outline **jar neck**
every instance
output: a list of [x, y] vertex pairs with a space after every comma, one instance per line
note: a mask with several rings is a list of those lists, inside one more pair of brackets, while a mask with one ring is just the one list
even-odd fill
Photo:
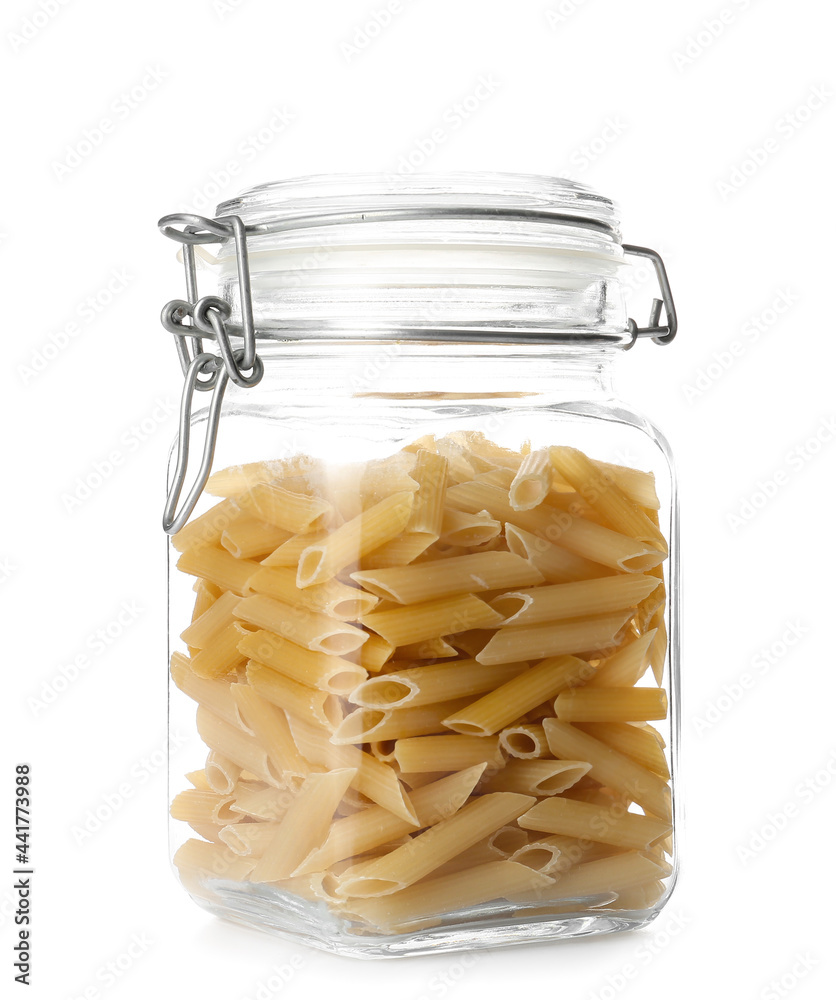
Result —
[[596, 346], [417, 343], [392, 340], [371, 342], [259, 343], [259, 354], [265, 366], [265, 375], [258, 392], [271, 391], [328, 399], [411, 398], [476, 400], [531, 397], [531, 403], [550, 404], [576, 399], [612, 399], [614, 361], [622, 352], [616, 348]]

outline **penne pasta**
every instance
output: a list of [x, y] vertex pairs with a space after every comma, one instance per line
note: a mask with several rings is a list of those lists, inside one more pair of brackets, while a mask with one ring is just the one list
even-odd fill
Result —
[[252, 686], [243, 684], [233, 684], [231, 690], [241, 716], [254, 736], [266, 750], [269, 759], [278, 770], [284, 782], [293, 786], [311, 770], [297, 750], [285, 713], [278, 707], [265, 698]]
[[310, 546], [327, 538], [329, 533], [324, 531], [308, 534], [299, 534], [293, 536], [278, 546], [272, 553], [261, 560], [261, 566], [272, 567], [292, 567], [295, 571], [302, 553]]
[[484, 736], [493, 735], [528, 711], [546, 700], [554, 697], [565, 688], [578, 684], [591, 669], [585, 661], [569, 656], [561, 656], [548, 659], [530, 668], [463, 709], [444, 719], [444, 724], [454, 731], [469, 735]]
[[246, 495], [247, 507], [255, 510], [262, 519], [292, 535], [309, 533], [327, 527], [332, 515], [332, 506], [327, 501], [301, 493], [296, 493], [275, 484], [261, 482], [252, 486]]
[[494, 861], [419, 883], [394, 894], [358, 902], [352, 901], [348, 912], [391, 934], [437, 925], [443, 916], [451, 912], [494, 900], [513, 898], [521, 893], [542, 888], [552, 884], [552, 879], [530, 867], [506, 860]]
[[417, 565], [351, 573], [352, 579], [376, 596], [410, 605], [460, 594], [468, 594], [520, 586], [527, 586], [543, 582], [543, 575], [526, 560], [509, 552], [490, 552], [456, 557], [449, 559], [418, 563]]
[[591, 765], [582, 761], [554, 760], [538, 760], [512, 760], [501, 770], [483, 785], [481, 790], [518, 792], [543, 796], [557, 795], [571, 787], [587, 774]]
[[513, 511], [505, 491], [488, 483], [468, 482], [449, 488], [447, 492], [447, 502], [456, 508], [473, 513], [480, 510], [486, 510], [497, 519], [508, 522], [562, 547], [586, 559], [625, 572], [646, 572], [663, 561], [666, 554], [655, 546], [572, 514], [565, 510], [544, 505], [529, 511]]
[[209, 751], [204, 771], [207, 783], [212, 790], [224, 795], [231, 795], [240, 777], [241, 769], [237, 764], [215, 751]]
[[220, 545], [237, 559], [257, 559], [267, 555], [290, 537], [290, 533], [244, 511], [240, 511], [230, 522], [219, 537]]
[[217, 716], [201, 704], [197, 711], [197, 729], [201, 739], [208, 747], [239, 766], [242, 770], [250, 773], [269, 784], [281, 787], [284, 781], [281, 771], [270, 759], [269, 753], [256, 738], [239, 729]]
[[616, 900], [607, 905], [607, 909], [622, 910], [647, 910], [651, 908], [659, 901], [666, 891], [665, 884], [659, 880], [655, 880], [628, 887], [620, 891]]
[[472, 629], [499, 624], [503, 618], [483, 601], [469, 594], [394, 609], [374, 611], [362, 617], [363, 624], [372, 629], [396, 646], [404, 645]]
[[485, 511], [474, 513], [445, 508], [443, 512], [440, 536], [439, 540], [446, 545], [455, 546], [478, 546], [490, 541], [500, 535], [502, 528], [501, 522], [493, 518]]
[[413, 884], [509, 821], [517, 818], [535, 801], [533, 797], [511, 793], [491, 793], [470, 802], [449, 818], [442, 821], [365, 868], [361, 874], [354, 874], [350, 868], [342, 877], [335, 891], [338, 897], [355, 897], [364, 898], [387, 895]]
[[336, 728], [331, 740], [336, 744], [359, 743], [372, 739], [376, 742], [442, 733], [448, 731], [444, 721], [445, 716], [467, 704], [469, 699], [463, 698], [413, 708], [409, 706], [391, 711], [382, 711], [378, 709], [359, 708], [348, 714]]
[[247, 582], [247, 595], [261, 594], [291, 605], [322, 613], [344, 621], [353, 621], [374, 608], [378, 603], [378, 598], [357, 587], [350, 586], [335, 579], [301, 590], [296, 585], [296, 571], [291, 567], [262, 567], [253, 574]]
[[204, 578], [224, 590], [229, 590], [240, 596], [244, 594], [248, 579], [259, 567], [258, 563], [245, 559], [237, 559], [224, 549], [210, 545], [196, 549], [189, 549], [182, 554], [177, 562], [177, 568], [187, 574]]
[[658, 741], [655, 732], [622, 722], [600, 722], [578, 723], [578, 728], [629, 757], [666, 780], [670, 778], [670, 771], [663, 750]]
[[196, 596], [191, 621], [193, 623], [207, 611], [217, 600], [223, 592], [213, 584], [201, 579], [197, 579], [193, 587]]
[[182, 653], [174, 652], [171, 661], [171, 676], [175, 685], [189, 697], [208, 708], [216, 715], [231, 725], [246, 729], [232, 696], [230, 682], [222, 678], [210, 680], [199, 676], [192, 671], [189, 658]]
[[388, 542], [374, 551], [369, 559], [369, 566], [376, 568], [388, 566], [401, 566], [411, 562], [439, 538], [441, 531], [444, 496], [447, 483], [447, 459], [430, 451], [417, 450], [415, 463], [409, 474], [418, 484], [410, 516], [402, 536]]
[[331, 743], [328, 731], [294, 718], [291, 722], [291, 728], [296, 744], [303, 755], [310, 763], [331, 770], [338, 768], [353, 768], [356, 773], [349, 786], [370, 801], [417, 826], [417, 818], [410, 800], [393, 769], [373, 756], [353, 746], [339, 746]]
[[365, 669], [375, 673], [380, 672], [391, 659], [396, 647], [381, 636], [367, 631], [367, 639], [359, 649], [348, 655], [357, 662]]
[[297, 585], [302, 588], [325, 582], [353, 563], [357, 562], [364, 556], [400, 535], [410, 518], [414, 501], [414, 493], [403, 491], [388, 497], [341, 525], [322, 540], [305, 548], [298, 558]]
[[195, 518], [178, 531], [172, 538], [172, 544], [177, 551], [184, 552], [208, 546], [219, 546], [222, 534], [240, 512], [240, 507], [236, 498], [228, 498], [215, 505], [203, 514]]
[[397, 647], [393, 659], [400, 660], [422, 660], [454, 657], [458, 656], [458, 651], [444, 639], [440, 637], [425, 640], [403, 646]]
[[655, 631], [655, 635], [650, 647], [650, 660], [657, 685], [662, 685], [667, 654], [667, 630], [665, 622], [664, 612], [660, 609], [652, 618], [650, 624]]
[[508, 825], [502, 827], [489, 836], [488, 843], [491, 849], [500, 856], [508, 858], [529, 842], [529, 833], [516, 825]]
[[229, 807], [234, 816], [233, 823], [239, 823], [245, 817], [268, 822], [279, 820], [285, 813], [294, 795], [289, 789], [278, 789], [267, 785], [239, 782], [232, 793], [232, 800]]
[[[406, 773], [415, 772], [459, 771], [482, 763], [486, 764], [489, 773], [502, 767], [504, 762], [497, 737], [450, 735], [432, 735], [400, 739], [395, 742], [394, 756], [400, 770]], [[511, 790], [519, 792], [519, 788], [511, 789], [497, 788], [492, 790], [500, 791]]]
[[234, 610], [239, 600], [237, 595], [227, 591], [218, 598], [200, 615], [194, 618], [191, 624], [181, 634], [181, 638], [190, 646], [198, 650], [203, 649], [210, 645], [217, 635], [234, 622]]
[[338, 769], [330, 772], [309, 774], [301, 788], [277, 826], [273, 839], [267, 844], [250, 877], [255, 882], [275, 881], [288, 878], [311, 851], [321, 846], [327, 835], [333, 816], [355, 773], [354, 769]]
[[626, 756], [570, 724], [556, 719], [545, 719], [543, 725], [550, 748], [556, 758], [584, 760], [592, 764], [588, 775], [605, 786], [627, 795], [649, 813], [662, 819], [670, 818], [670, 793], [666, 783], [658, 776]]
[[562, 872], [563, 856], [559, 845], [563, 839], [557, 838], [544, 838], [533, 841], [523, 846], [510, 856], [509, 860], [523, 865], [541, 873], [556, 876]]
[[537, 568], [548, 583], [557, 584], [599, 578], [613, 572], [611, 568], [595, 563], [532, 533], [512, 524], [507, 524], [505, 528], [505, 536], [510, 552], [526, 559]]
[[231, 797], [214, 791], [204, 791], [196, 789], [188, 789], [178, 794], [173, 800], [170, 811], [172, 818], [195, 824], [223, 824], [229, 822], [233, 815], [229, 808]]
[[653, 842], [670, 833], [672, 825], [653, 817], [628, 812], [622, 807], [605, 806], [558, 797], [553, 797], [540, 801], [518, 819], [519, 825], [525, 829], [546, 833], [583, 838], [627, 849], [647, 850]]
[[624, 574], [597, 579], [558, 584], [508, 592], [490, 601], [490, 606], [504, 617], [506, 626], [534, 625], [558, 620], [594, 616], [636, 607], [649, 593], [658, 587], [659, 581], [653, 577], [636, 574]]
[[292, 458], [261, 461], [232, 466], [214, 473], [209, 477], [205, 489], [206, 493], [216, 496], [228, 496], [243, 493], [262, 482], [270, 482], [313, 472], [317, 469], [317, 462], [309, 456], [299, 455]]
[[542, 449], [528, 454], [523, 459], [509, 489], [509, 498], [512, 508], [517, 511], [531, 509], [539, 505], [546, 497], [552, 485], [552, 469], [548, 449]]
[[366, 640], [366, 632], [346, 622], [340, 621], [320, 612], [297, 608], [272, 598], [258, 594], [242, 599], [235, 608], [237, 618], [283, 637], [309, 650], [340, 655], [358, 649]]
[[210, 883], [214, 879], [222, 879], [232, 881], [240, 881], [249, 877], [254, 865], [252, 860], [235, 855], [225, 844], [218, 845], [190, 838], [174, 854], [173, 862], [184, 885], [192, 894], [211, 899]]
[[398, 670], [366, 680], [353, 690], [349, 697], [352, 702], [360, 706], [388, 711], [408, 705], [412, 708], [479, 694], [500, 686], [529, 667], [527, 662], [485, 666], [474, 660], [456, 660], [451, 662]]
[[667, 553], [667, 546], [661, 531], [639, 507], [627, 497], [606, 470], [596, 465], [580, 450], [564, 446], [555, 446], [550, 449], [551, 462], [559, 476], [566, 481], [582, 496], [585, 501], [605, 519], [614, 530], [652, 545]]
[[592, 688], [616, 688], [631, 687], [637, 683], [647, 670], [649, 651], [656, 634], [654, 630], [634, 639], [616, 653], [604, 660], [595, 673], [587, 682], [586, 686]]
[[[380, 807], [371, 807], [334, 823], [323, 846], [310, 853], [296, 870], [295, 874], [307, 874], [324, 870], [345, 859], [361, 855], [406, 834], [412, 833], [415, 828], [413, 824]], [[455, 814], [468, 798], [484, 770], [483, 764], [442, 778], [415, 790], [410, 796], [420, 828], [430, 827]]]
[[574, 652], [583, 651], [595, 654], [613, 647], [622, 628], [630, 618], [629, 610], [594, 617], [561, 621], [540, 625], [519, 626], [500, 629], [475, 657], [480, 663], [493, 664], [522, 659], [535, 659], [543, 657], [564, 655]]
[[244, 657], [257, 661], [270, 667], [296, 682], [333, 694], [346, 696], [368, 678], [367, 671], [353, 662], [331, 654], [309, 650], [267, 630], [261, 630], [242, 636], [237, 647]]
[[655, 485], [655, 478], [653, 473], [614, 464], [594, 459], [595, 466], [604, 471], [636, 505], [658, 511], [660, 504]]
[[612, 688], [582, 689], [562, 692], [555, 701], [555, 714], [558, 719], [571, 722], [625, 722], [664, 719], [667, 715], [667, 696], [663, 690], [656, 688], [632, 688], [626, 689]]
[[255, 860], [261, 858], [265, 850], [276, 836], [279, 822], [271, 822], [249, 823], [244, 822], [228, 824], [219, 830], [219, 840], [229, 848], [234, 854]]
[[213, 790], [206, 777], [204, 768], [198, 770], [186, 773], [185, 777], [192, 785], [194, 787], [200, 790], [207, 791]]
[[303, 720], [331, 728], [336, 727], [341, 721], [341, 711], [336, 696], [303, 685], [254, 660], [250, 660], [247, 664], [246, 672], [247, 682], [255, 691], [272, 704]]
[[196, 832], [174, 858], [185, 887], [213, 909], [237, 882], [240, 898], [318, 929], [325, 918], [352, 936], [405, 935], [434, 929], [449, 937], [470, 926], [566, 919], [645, 920], [665, 892], [673, 847], [670, 777], [662, 736], [646, 721], [666, 718], [667, 603], [664, 525], [671, 519], [656, 495], [653, 474], [601, 461], [555, 441], [509, 450], [468, 428], [442, 436], [426, 435], [389, 457], [336, 465], [306, 455], [233, 467], [210, 477], [222, 500], [175, 535], [179, 569], [195, 578], [191, 618], [181, 632], [185, 652], [172, 654], [171, 679], [197, 706], [197, 729], [209, 755], [172, 802], [172, 815]]
[[601, 893], [619, 892], [634, 885], [665, 877], [670, 873], [669, 867], [655, 862], [636, 851], [628, 851], [608, 857], [579, 864], [558, 878], [553, 889], [547, 888], [546, 893], [537, 894], [532, 898], [547, 898], [581, 899]]
[[191, 659], [190, 667], [193, 672], [200, 677], [212, 679], [233, 673], [246, 661], [237, 648], [243, 634], [237, 622], [232, 620], [213, 636], [212, 641], [204, 648], [199, 650]]
[[550, 752], [542, 725], [535, 723], [525, 723], [503, 729], [499, 735], [500, 745], [505, 754], [514, 758], [523, 759], [536, 759], [550, 756]]

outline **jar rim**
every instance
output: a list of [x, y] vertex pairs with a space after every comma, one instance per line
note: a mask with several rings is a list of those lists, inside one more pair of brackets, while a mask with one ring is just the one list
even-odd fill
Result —
[[377, 173], [314, 174], [263, 183], [249, 188], [217, 206], [216, 216], [237, 215], [252, 233], [270, 233], [327, 224], [328, 219], [337, 215], [341, 221], [357, 212], [362, 217], [351, 221], [402, 221], [406, 219], [456, 218], [495, 221], [504, 219], [524, 223], [575, 226], [597, 230], [618, 244], [621, 240], [616, 203], [586, 185], [563, 177], [509, 172], [461, 171], [457, 172], [397, 174]]

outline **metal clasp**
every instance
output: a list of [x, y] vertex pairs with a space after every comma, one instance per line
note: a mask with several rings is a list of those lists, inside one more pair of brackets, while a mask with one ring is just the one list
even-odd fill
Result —
[[[663, 299], [653, 298], [648, 325], [640, 328], [634, 319], [628, 319], [628, 329], [632, 336], [631, 348], [638, 337], [651, 337], [655, 343], [662, 345], [670, 344], [677, 332], [677, 318], [672, 293], [663, 260], [657, 252], [649, 248], [624, 244], [622, 248], [625, 254], [641, 257], [650, 260], [653, 264]], [[666, 325], [660, 325], [661, 313], [664, 306]]]
[[[187, 300], [173, 299], [162, 310], [161, 323], [173, 335], [185, 382], [181, 402], [177, 462], [163, 517], [163, 527], [167, 534], [175, 534], [188, 520], [204, 488], [210, 474], [217, 436], [221, 405], [227, 382], [231, 380], [240, 387], [252, 387], [263, 377], [263, 365], [256, 352], [249, 265], [245, 226], [238, 216], [211, 219], [191, 214], [175, 214], [163, 217], [158, 224], [163, 234], [182, 244], [186, 280]], [[232, 350], [228, 321], [231, 309], [226, 301], [215, 296], [198, 297], [194, 246], [203, 244], [229, 241], [235, 242], [242, 319], [241, 332], [244, 348]], [[192, 400], [195, 390], [214, 392], [210, 403], [203, 455], [196, 479], [179, 512], [175, 511], [186, 477], [190, 446]], [[203, 351], [203, 338], [211, 338], [218, 344], [219, 356]]]

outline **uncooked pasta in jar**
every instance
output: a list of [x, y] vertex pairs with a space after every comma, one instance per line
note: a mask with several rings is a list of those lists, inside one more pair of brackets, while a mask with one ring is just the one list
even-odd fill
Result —
[[327, 907], [348, 934], [391, 935], [493, 916], [641, 909], [661, 897], [670, 869], [671, 804], [664, 742], [652, 723], [667, 718], [668, 702], [662, 683], [666, 651], [664, 566], [667, 554], [652, 474], [597, 459], [563, 443], [516, 453], [470, 431], [422, 439], [387, 458], [349, 466], [328, 465], [307, 456], [229, 468], [212, 475], [207, 489], [222, 500], [173, 536], [181, 572], [196, 577], [194, 614], [170, 663], [174, 684], [197, 703], [197, 727], [207, 750], [206, 764], [172, 802], [172, 815], [195, 831], [174, 856], [181, 878], [192, 894], [209, 899], [217, 886], [238, 883], [250, 893], [277, 891], [305, 906]]

